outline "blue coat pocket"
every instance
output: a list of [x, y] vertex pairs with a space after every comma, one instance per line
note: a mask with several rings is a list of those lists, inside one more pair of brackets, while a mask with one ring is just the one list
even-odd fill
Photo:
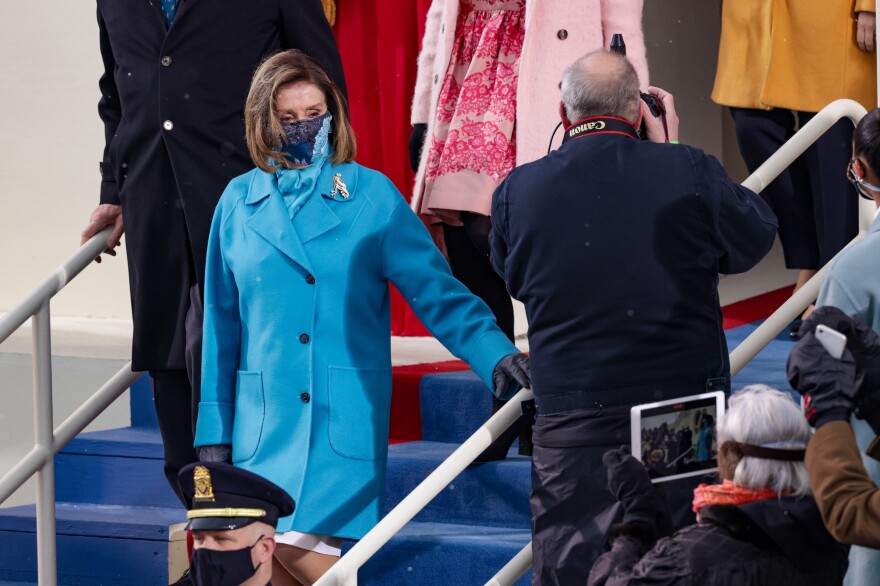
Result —
[[254, 455], [259, 445], [262, 432], [265, 413], [265, 403], [261, 371], [238, 371], [232, 436], [233, 440], [232, 459], [235, 464], [251, 459]]
[[390, 368], [372, 369], [329, 366], [329, 422], [328, 429], [329, 441], [334, 451], [341, 456], [351, 459], [372, 461], [383, 457], [387, 454], [388, 432], [390, 412], [390, 398], [391, 372]]

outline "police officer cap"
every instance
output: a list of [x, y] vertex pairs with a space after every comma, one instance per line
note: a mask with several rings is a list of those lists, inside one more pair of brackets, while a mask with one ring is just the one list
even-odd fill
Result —
[[295, 507], [293, 499], [281, 488], [257, 474], [225, 463], [207, 462], [196, 462], [185, 467], [179, 472], [178, 483], [187, 502], [189, 524], [187, 530], [227, 530], [239, 528], [257, 521], [276, 527], [279, 518], [291, 515]]

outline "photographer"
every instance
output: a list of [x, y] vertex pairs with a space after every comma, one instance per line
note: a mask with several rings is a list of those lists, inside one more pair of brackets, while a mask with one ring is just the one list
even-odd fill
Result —
[[[773, 245], [777, 218], [756, 194], [730, 180], [717, 160], [695, 148], [677, 143], [679, 124], [672, 95], [655, 87], [648, 91], [666, 110], [666, 129], [641, 98], [634, 66], [620, 55], [602, 51], [586, 54], [567, 69], [561, 84], [561, 117], [566, 129], [561, 147], [547, 156], [514, 169], [494, 192], [490, 241], [492, 266], [506, 281], [511, 295], [525, 304], [528, 321], [533, 390], [537, 407], [534, 437], [532, 486], [533, 584], [544, 586], [583, 584], [604, 539], [613, 502], [606, 493], [602, 454], [630, 435], [630, 406], [728, 388], [730, 372], [717, 289], [719, 273], [743, 273], [759, 262]], [[649, 140], [640, 140], [636, 130], [644, 119]], [[684, 481], [671, 489], [685, 494], [693, 485]]]
[[822, 586], [840, 585], [846, 570], [847, 547], [836, 544], [823, 525], [816, 504], [808, 494], [808, 477], [802, 460], [809, 429], [797, 406], [787, 394], [762, 385], [751, 385], [731, 397], [729, 411], [718, 422], [720, 484], [700, 485], [694, 492], [693, 508], [699, 521], [667, 538], [671, 528], [666, 501], [643, 467], [626, 449], [612, 450], [603, 457], [607, 469], [609, 489], [624, 509], [623, 523], [612, 529], [612, 548], [594, 563], [587, 586], [614, 586], [698, 584], [712, 586], [761, 586], [779, 584]]
[[[880, 338], [859, 316], [848, 317], [839, 309], [827, 306], [818, 308], [802, 325], [802, 336], [791, 352], [788, 363], [788, 374], [792, 386], [805, 396], [805, 409], [808, 421], [817, 429], [807, 448], [806, 464], [815, 498], [827, 528], [838, 542], [880, 549], [880, 491], [867, 474], [849, 421], [852, 414], [867, 421], [876, 435], [880, 429]], [[847, 335], [847, 348], [840, 360], [832, 357], [815, 337], [815, 329], [821, 323]], [[880, 458], [880, 442], [876, 438], [866, 452], [874, 459]]]

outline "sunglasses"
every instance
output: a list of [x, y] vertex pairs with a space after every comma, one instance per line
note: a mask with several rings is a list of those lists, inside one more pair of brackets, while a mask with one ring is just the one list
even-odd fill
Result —
[[876, 192], [880, 192], [880, 187], [867, 183], [863, 178], [856, 175], [854, 168], [855, 159], [851, 159], [847, 167], [847, 178], [853, 185], [860, 196], [865, 199], [870, 201], [874, 201], [874, 197], [864, 191], [864, 187], [870, 189]]

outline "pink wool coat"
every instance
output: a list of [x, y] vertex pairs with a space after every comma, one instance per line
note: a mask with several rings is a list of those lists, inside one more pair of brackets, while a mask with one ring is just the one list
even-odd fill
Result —
[[[578, 58], [588, 52], [609, 46], [613, 33], [623, 33], [627, 52], [639, 75], [641, 86], [646, 88], [649, 80], [641, 22], [643, 0], [526, 0], [525, 33], [518, 81], [516, 126], [517, 150], [516, 164], [521, 165], [546, 155], [551, 135], [559, 121], [560, 83], [564, 70]], [[411, 124], [427, 123], [429, 138], [432, 134], [439, 93], [451, 56], [461, 0], [433, 0], [427, 16], [426, 28], [418, 61], [418, 72], [412, 109]], [[425, 168], [427, 157], [422, 156], [416, 178], [412, 208], [419, 213], [421, 207]], [[484, 208], [489, 215], [491, 193], [474, 195], [485, 199]], [[554, 145], [558, 147], [562, 133], [557, 131]]]

